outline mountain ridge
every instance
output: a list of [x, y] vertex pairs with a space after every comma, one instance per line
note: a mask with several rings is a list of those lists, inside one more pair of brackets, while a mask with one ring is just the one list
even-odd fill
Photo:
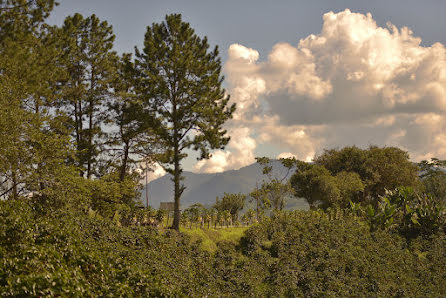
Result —
[[[236, 170], [231, 170], [223, 172], [210, 174], [206, 173], [195, 173], [187, 171], [183, 172], [185, 179], [183, 182], [186, 188], [181, 197], [181, 208], [183, 209], [195, 203], [200, 203], [206, 206], [211, 206], [215, 203], [216, 197], [220, 197], [227, 193], [238, 193], [249, 194], [256, 186], [256, 184], [260, 186], [266, 177], [262, 174], [263, 166], [257, 163], [252, 164]], [[149, 194], [149, 205], [155, 208], [159, 208], [160, 202], [173, 202], [173, 184], [170, 173], [152, 181], [148, 184]], [[281, 178], [286, 174], [287, 170], [278, 160], [272, 160], [273, 175]], [[308, 204], [302, 199], [293, 198], [289, 200], [288, 208], [308, 209]], [[145, 206], [145, 192], [148, 186], [144, 186], [141, 192], [141, 200]]]

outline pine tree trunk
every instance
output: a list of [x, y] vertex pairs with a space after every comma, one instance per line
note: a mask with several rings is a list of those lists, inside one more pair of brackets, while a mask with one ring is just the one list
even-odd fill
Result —
[[18, 190], [17, 186], [18, 184], [17, 179], [17, 175], [16, 170], [13, 170], [12, 173], [12, 180], [13, 184], [12, 189], [13, 199], [17, 199], [18, 197]]
[[92, 174], [92, 168], [93, 148], [93, 101], [94, 100], [90, 99], [89, 108], [89, 121], [88, 140], [88, 148], [87, 153], [88, 151], [87, 162], [87, 178], [90, 179]]
[[83, 153], [79, 153], [82, 151], [82, 137], [83, 123], [82, 116], [83, 118], [82, 109], [82, 105], [79, 99], [78, 100], [74, 102], [75, 112], [74, 110], [75, 116], [75, 128], [77, 147], [78, 164], [80, 169], [79, 173], [81, 177], [84, 177], [84, 172], [83, 167], [84, 165], [83, 160], [83, 156], [82, 158]]
[[[181, 171], [179, 161], [179, 154], [178, 145], [176, 141], [175, 143], [174, 154], [174, 218], [172, 228], [178, 231], [179, 231], [180, 217], [180, 205], [181, 187], [180, 183], [181, 177]], [[176, 135], [176, 131], [174, 134]]]
[[[128, 142], [125, 143], [123, 159], [120, 174], [120, 180], [121, 182], [124, 181], [126, 173], [128, 159], [129, 153], [129, 146]], [[146, 192], [147, 190], [147, 184], [146, 186]]]

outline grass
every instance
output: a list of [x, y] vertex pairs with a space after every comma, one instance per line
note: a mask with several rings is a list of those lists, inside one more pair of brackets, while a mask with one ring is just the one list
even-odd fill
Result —
[[217, 249], [217, 243], [221, 241], [228, 241], [232, 243], [237, 244], [240, 239], [248, 228], [249, 227], [235, 227], [214, 229], [210, 229], [204, 228], [205, 229], [197, 228], [192, 228], [192, 229], [181, 227], [180, 231], [190, 236], [193, 241], [201, 241], [201, 248], [211, 253], [215, 252]]

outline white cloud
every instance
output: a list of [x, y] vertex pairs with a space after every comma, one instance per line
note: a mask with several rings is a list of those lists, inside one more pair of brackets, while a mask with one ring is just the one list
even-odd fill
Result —
[[166, 173], [162, 166], [157, 163], [152, 163], [148, 164], [148, 170], [146, 173], [146, 164], [141, 162], [140, 167], [140, 168], [136, 170], [141, 174], [142, 178], [140, 182], [144, 184], [146, 183], [146, 174], [147, 176], [147, 183], [151, 183], [150, 182], [159, 178], [165, 175]]
[[[415, 37], [409, 27], [398, 28], [390, 23], [385, 28], [378, 26], [370, 14], [365, 15], [347, 10], [338, 13], [328, 12], [323, 17], [323, 24], [321, 32], [302, 39], [294, 46], [287, 43], [277, 43], [265, 61], [259, 61], [259, 52], [236, 43], [229, 48], [229, 58], [225, 66], [232, 101], [237, 103], [238, 109], [234, 118], [228, 125], [230, 135], [237, 128], [246, 129], [244, 134], [236, 134], [228, 147], [229, 151], [216, 153], [213, 160], [200, 162], [195, 169], [210, 170], [212, 164], [224, 165], [220, 169], [227, 169], [246, 164], [244, 158], [235, 158], [235, 155], [254, 157], [256, 146], [271, 144], [279, 148], [278, 153], [284, 152], [292, 154], [301, 159], [310, 159], [324, 148], [341, 147], [348, 145], [368, 146], [372, 144], [398, 146], [409, 151], [413, 160], [432, 156], [446, 159], [446, 50], [444, 45], [436, 43], [428, 47], [421, 46], [421, 38]], [[246, 145], [243, 138], [250, 140]]]
[[194, 167], [194, 171], [208, 173], [212, 173], [221, 172], [232, 169], [235, 169], [252, 164], [255, 160], [255, 156], [254, 151], [257, 145], [255, 139], [250, 136], [251, 130], [246, 127], [239, 127], [237, 128], [233, 128], [229, 130], [229, 134], [231, 137], [229, 144], [229, 150], [227, 151], [218, 150], [213, 153], [211, 158], [207, 160], [200, 160]]

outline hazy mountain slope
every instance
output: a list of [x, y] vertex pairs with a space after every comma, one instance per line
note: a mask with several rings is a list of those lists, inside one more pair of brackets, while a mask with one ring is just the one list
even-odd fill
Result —
[[[256, 183], [260, 186], [265, 177], [262, 173], [262, 166], [256, 163], [249, 166], [236, 170], [227, 171], [222, 173], [208, 174], [197, 174], [190, 172], [184, 172], [185, 178], [184, 183], [186, 187], [181, 199], [182, 208], [189, 206], [195, 203], [201, 203], [205, 205], [210, 205], [214, 204], [217, 196], [221, 197], [225, 192], [230, 193], [248, 193], [256, 187]], [[149, 183], [149, 204], [155, 208], [159, 208], [159, 203], [173, 201], [173, 183], [170, 178], [170, 175], [166, 175]], [[277, 161], [273, 161], [273, 174], [281, 178], [286, 174], [286, 169]], [[293, 208], [306, 209], [308, 206], [304, 200], [300, 199], [292, 199], [287, 206]], [[145, 205], [145, 187], [141, 193], [141, 199]]]

